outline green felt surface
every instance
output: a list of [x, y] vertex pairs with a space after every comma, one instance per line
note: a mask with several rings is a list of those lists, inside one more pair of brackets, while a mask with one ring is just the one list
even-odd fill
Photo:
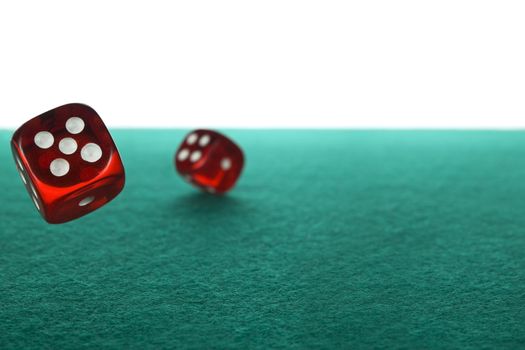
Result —
[[126, 348], [131, 349], [166, 348], [419, 348], [524, 348], [525, 340], [525, 132], [366, 131], [227, 131], [245, 150], [248, 165], [237, 187], [225, 198], [198, 193], [176, 176], [172, 163], [173, 153], [185, 133], [175, 130], [112, 131], [126, 167], [127, 183], [123, 193], [107, 206], [73, 223], [49, 226], [40, 218], [20, 181], [9, 151], [10, 131], [0, 131], [0, 185], [2, 189], [0, 219], [0, 349]]

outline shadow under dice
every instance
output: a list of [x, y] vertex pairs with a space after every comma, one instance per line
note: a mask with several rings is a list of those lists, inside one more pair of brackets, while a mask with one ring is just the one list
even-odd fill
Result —
[[242, 150], [231, 140], [225, 136], [217, 132], [210, 130], [195, 130], [188, 135], [179, 147], [175, 155], [175, 163], [178, 173], [188, 182], [201, 189], [210, 193], [223, 193], [228, 191], [234, 186], [242, 171], [244, 164], [244, 156]]
[[81, 104], [68, 104], [49, 111], [26, 122], [13, 135], [11, 145], [17, 168], [24, 184], [36, 207], [45, 220], [51, 223], [63, 223], [83, 216], [99, 208], [117, 196], [124, 187], [125, 174], [121, 158], [108, 130], [99, 116], [91, 107]]

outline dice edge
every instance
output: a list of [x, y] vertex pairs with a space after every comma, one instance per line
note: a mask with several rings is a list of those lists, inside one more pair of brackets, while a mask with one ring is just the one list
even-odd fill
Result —
[[35, 178], [31, 170], [21, 149], [18, 145], [15, 138], [17, 134], [18, 129], [13, 135], [11, 141], [11, 147], [13, 159], [15, 163], [15, 167], [18, 172], [19, 168], [18, 161], [22, 164], [24, 172], [26, 176], [26, 180], [32, 185], [30, 185], [36, 193], [36, 197], [31, 193], [32, 191], [28, 188], [29, 186], [23, 183], [23, 185], [28, 193], [30, 199], [37, 201], [39, 208], [35, 208], [42, 218], [47, 221], [46, 214], [46, 207], [44, 204], [46, 200], [43, 196], [42, 192], [38, 191], [38, 186], [35, 186]]

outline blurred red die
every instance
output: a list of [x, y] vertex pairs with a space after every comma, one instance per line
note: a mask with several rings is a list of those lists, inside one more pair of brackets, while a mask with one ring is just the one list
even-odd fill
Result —
[[178, 149], [175, 155], [175, 163], [178, 173], [191, 183], [205, 191], [212, 193], [225, 193], [233, 187], [241, 174], [244, 164], [244, 156], [242, 150], [231, 140], [227, 137], [215, 131], [199, 129], [189, 133]]

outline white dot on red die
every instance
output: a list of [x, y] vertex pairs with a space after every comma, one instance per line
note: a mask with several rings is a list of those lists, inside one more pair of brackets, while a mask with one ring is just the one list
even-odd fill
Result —
[[62, 139], [59, 143], [59, 148], [61, 152], [67, 155], [70, 155], [77, 151], [78, 146], [76, 141], [72, 138], [67, 137], [67, 138]]
[[201, 158], [202, 154], [200, 151], [197, 150], [193, 152], [192, 153], [190, 157], [190, 161], [192, 162], [196, 162]]
[[102, 157], [102, 149], [97, 144], [91, 143], [87, 143], [81, 150], [81, 158], [85, 161], [92, 163], [96, 162], [97, 161]]
[[230, 159], [228, 158], [223, 158], [220, 163], [221, 169], [225, 170], [225, 171], [230, 169], [232, 165], [232, 163]]
[[183, 161], [187, 159], [190, 153], [188, 149], [183, 149], [178, 153], [178, 157], [177, 155], [179, 161]]
[[37, 133], [34, 137], [34, 141], [37, 146], [42, 149], [46, 149], [50, 148], [53, 144], [54, 143], [54, 139], [53, 135], [49, 132], [45, 131], [42, 131]]
[[84, 121], [81, 118], [77, 117], [70, 117], [66, 122], [66, 130], [72, 134], [78, 134], [84, 130], [85, 125]]
[[202, 147], [204, 147], [209, 144], [210, 140], [211, 139], [209, 135], [205, 134], [199, 140], [199, 145]]
[[59, 177], [66, 175], [69, 172], [70, 166], [66, 159], [59, 158], [54, 160], [53, 160], [50, 165], [50, 170], [53, 175]]
[[198, 135], [194, 133], [193, 133], [188, 136], [186, 141], [189, 145], [193, 145], [197, 140], [198, 139]]
[[80, 206], [85, 206], [93, 202], [95, 198], [94, 196], [90, 196], [88, 197], [87, 197], [81, 200], [78, 204]]

